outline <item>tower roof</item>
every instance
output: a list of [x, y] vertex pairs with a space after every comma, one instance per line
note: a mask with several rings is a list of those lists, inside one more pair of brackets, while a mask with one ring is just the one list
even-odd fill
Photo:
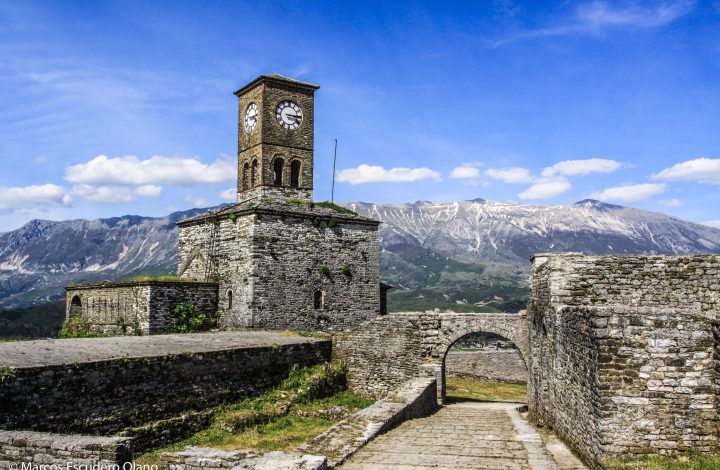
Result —
[[279, 74], [264, 74], [234, 92], [235, 95], [238, 96], [261, 83], [280, 84], [284, 84], [303, 89], [307, 91], [312, 92], [320, 88], [320, 86], [286, 77]]

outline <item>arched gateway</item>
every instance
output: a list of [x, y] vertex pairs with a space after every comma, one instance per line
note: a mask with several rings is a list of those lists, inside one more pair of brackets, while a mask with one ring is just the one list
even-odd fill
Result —
[[448, 350], [457, 340], [471, 333], [482, 332], [496, 333], [512, 341], [519, 349], [526, 364], [528, 357], [528, 328], [527, 317], [524, 313], [516, 314], [499, 313], [494, 314], [442, 313], [396, 313], [374, 319], [336, 337], [334, 349], [336, 356], [348, 364], [348, 379], [353, 388], [378, 397], [392, 390], [409, 379], [422, 375], [435, 375], [438, 379], [439, 397], [444, 397], [444, 360]]

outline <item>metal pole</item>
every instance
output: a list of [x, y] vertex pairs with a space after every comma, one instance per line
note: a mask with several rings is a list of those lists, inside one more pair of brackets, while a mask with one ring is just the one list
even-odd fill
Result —
[[337, 137], [335, 140], [334, 156], [333, 163], [332, 188], [331, 191], [331, 203], [334, 203], [334, 196], [335, 176], [336, 168], [337, 146]]

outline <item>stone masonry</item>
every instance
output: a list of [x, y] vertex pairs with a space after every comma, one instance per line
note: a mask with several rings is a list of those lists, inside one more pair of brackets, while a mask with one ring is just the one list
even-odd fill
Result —
[[523, 357], [527, 359], [527, 317], [522, 314], [470, 314], [425, 312], [427, 313], [392, 313], [364, 323], [350, 330], [334, 336], [333, 355], [348, 365], [348, 382], [353, 389], [372, 396], [380, 397], [412, 378], [424, 375], [436, 376], [438, 382], [438, 396], [443, 400], [445, 387], [445, 358], [450, 348], [457, 340], [470, 333], [491, 332], [507, 338], [519, 348]]
[[227, 328], [248, 327], [277, 329], [334, 331], [345, 329], [380, 314], [379, 259], [377, 233], [378, 221], [316, 205], [274, 201], [255, 204], [240, 204], [211, 215], [180, 222], [181, 231], [179, 244], [180, 276], [197, 279], [209, 271], [219, 282], [219, 304], [220, 325]]
[[[262, 75], [236, 92], [239, 106], [237, 204], [208, 214], [180, 221], [178, 276], [188, 281], [184, 288], [164, 295], [154, 287], [104, 284], [84, 287], [85, 301], [77, 288], [67, 288], [67, 318], [81, 314], [95, 330], [107, 334], [127, 332], [129, 319], [132, 328], [151, 333], [166, 332], [175, 305], [184, 298], [212, 316], [217, 314], [221, 328], [255, 328], [323, 331], [341, 331], [380, 314], [389, 285], [381, 289], [379, 274], [378, 221], [362, 216], [333, 204], [313, 202], [314, 94], [319, 86], [275, 75]], [[209, 296], [210, 288], [190, 280], [216, 284], [217, 290]], [[283, 120], [282, 106], [293, 111]], [[258, 113], [249, 122], [248, 113], [251, 108]]]
[[589, 464], [599, 467], [608, 457], [632, 454], [665, 453], [686, 450], [709, 451], [718, 449], [717, 412], [717, 328], [720, 293], [720, 256], [584, 256], [576, 254], [552, 254], [534, 256], [531, 279], [532, 295], [528, 308], [529, 322], [529, 409], [533, 419], [551, 427], [573, 447]]
[[144, 281], [140, 282], [130, 281], [87, 285], [74, 285], [66, 287], [66, 319], [79, 315], [91, 325], [91, 329], [104, 335], [123, 334], [151, 334], [172, 332], [172, 312], [178, 304], [187, 303], [195, 305], [198, 310], [209, 316], [214, 316], [217, 308], [218, 284], [213, 282]]
[[0, 386], [0, 429], [72, 433], [108, 434], [194, 411], [201, 411], [218, 404], [260, 394], [284, 380], [293, 366], [301, 367], [329, 361], [331, 344], [328, 340], [269, 332], [255, 331], [251, 332], [230, 332], [31, 341], [0, 343], [0, 370], [7, 371]]

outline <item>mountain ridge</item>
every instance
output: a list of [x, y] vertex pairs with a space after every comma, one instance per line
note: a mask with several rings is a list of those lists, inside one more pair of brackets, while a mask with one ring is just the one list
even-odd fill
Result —
[[[381, 271], [383, 279], [398, 287], [390, 295], [398, 308], [514, 309], [521, 305], [527, 290], [528, 257], [536, 252], [559, 251], [580, 251], [591, 254], [720, 254], [720, 230], [663, 214], [585, 199], [570, 205], [529, 205], [476, 198], [468, 201], [433, 202], [427, 201], [393, 204], [350, 202], [343, 205], [359, 213], [383, 221], [380, 227]], [[64, 285], [71, 282], [93, 282], [141, 275], [175, 273], [177, 250], [177, 221], [223, 207], [216, 207], [173, 212], [164, 217], [129, 215], [104, 219], [53, 221], [36, 219], [13, 231], [0, 233], [0, 308], [26, 307], [62, 298]]]

